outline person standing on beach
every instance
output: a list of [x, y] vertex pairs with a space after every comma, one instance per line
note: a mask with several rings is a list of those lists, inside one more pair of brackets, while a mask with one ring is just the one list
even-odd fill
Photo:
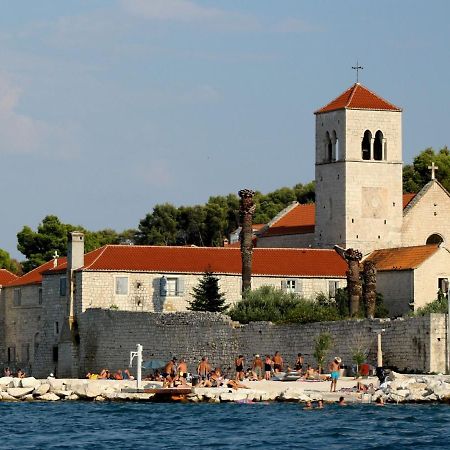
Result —
[[262, 378], [263, 366], [263, 362], [259, 354], [256, 354], [254, 359], [253, 361], [252, 368], [258, 380], [261, 380]]
[[271, 360], [270, 355], [266, 355], [264, 364], [265, 376], [265, 380], [270, 380], [271, 376], [272, 367], [273, 363], [272, 358]]
[[235, 363], [236, 371], [236, 381], [242, 381], [244, 378], [244, 363], [245, 361], [243, 355], [239, 355], [237, 359], [236, 357]]
[[330, 392], [336, 392], [337, 381], [339, 377], [340, 373], [339, 373], [341, 361], [342, 361], [340, 357], [335, 357], [335, 359], [331, 362], [329, 367], [331, 374], [331, 381]]
[[204, 356], [198, 366], [197, 371], [200, 380], [206, 380], [211, 370], [211, 367], [208, 361], [208, 357]]
[[277, 373], [281, 372], [283, 368], [283, 359], [280, 354], [279, 351], [276, 351], [274, 356], [273, 359], [274, 368], [274, 372]]
[[296, 359], [294, 367], [295, 370], [301, 372], [303, 368], [304, 360], [304, 358], [302, 354], [300, 353], [298, 353], [297, 359]]

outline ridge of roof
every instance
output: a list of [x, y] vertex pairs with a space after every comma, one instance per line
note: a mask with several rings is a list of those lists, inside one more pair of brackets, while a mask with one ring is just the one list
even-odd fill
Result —
[[[54, 260], [52, 259], [35, 268], [29, 272], [14, 280], [6, 286], [23, 286], [33, 284], [37, 284], [41, 283], [42, 279], [42, 274], [53, 268]], [[66, 264], [66, 257], [60, 257], [57, 262], [61, 261], [61, 265]]]
[[260, 229], [255, 233], [259, 236], [263, 234], [277, 222], [292, 210], [296, 208], [300, 203], [296, 201], [293, 201], [293, 202], [280, 211], [279, 213]]
[[387, 111], [395, 111], [400, 112], [403, 110], [390, 102], [386, 100], [365, 86], [359, 83], [355, 83], [350, 87], [331, 101], [321, 108], [315, 111], [314, 114], [318, 114], [328, 112], [344, 109], [378, 110]]
[[0, 287], [7, 285], [11, 282], [20, 277], [17, 276], [17, 275], [4, 268], [0, 268]]

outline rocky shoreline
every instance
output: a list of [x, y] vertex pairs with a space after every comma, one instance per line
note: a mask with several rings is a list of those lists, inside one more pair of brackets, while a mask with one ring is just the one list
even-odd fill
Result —
[[357, 381], [350, 378], [340, 380], [342, 390], [335, 393], [328, 392], [329, 382], [318, 383], [269, 381], [243, 382], [249, 388], [235, 390], [226, 387], [214, 388], [200, 388], [194, 387], [187, 393], [180, 394], [175, 390], [163, 390], [160, 382], [143, 382], [143, 391], [136, 392], [136, 381], [126, 380], [94, 380], [49, 378], [40, 380], [30, 377], [21, 379], [9, 377], [0, 378], [0, 400], [10, 402], [37, 401], [74, 401], [78, 400], [93, 401], [181, 401], [197, 403], [202, 402], [218, 403], [229, 402], [265, 402], [274, 401], [301, 402], [323, 400], [327, 402], [335, 402], [342, 395], [346, 402], [352, 403], [356, 402], [367, 403], [375, 402], [380, 396], [387, 403], [426, 403], [433, 402], [450, 403], [450, 377], [443, 375], [405, 375], [392, 372], [386, 382], [379, 386], [376, 377], [361, 381], [366, 385], [371, 384], [375, 386], [370, 393], [357, 392], [354, 388]]

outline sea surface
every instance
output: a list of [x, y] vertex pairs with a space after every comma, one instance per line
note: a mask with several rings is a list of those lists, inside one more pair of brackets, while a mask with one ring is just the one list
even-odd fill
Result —
[[302, 405], [282, 403], [227, 404], [125, 403], [58, 402], [54, 403], [0, 403], [0, 449], [189, 449], [198, 448], [227, 449], [298, 448], [319, 449], [390, 449], [423, 449], [450, 448], [450, 405], [387, 405], [383, 407], [359, 404], [342, 407], [335, 405], [326, 405], [324, 409], [304, 410]]

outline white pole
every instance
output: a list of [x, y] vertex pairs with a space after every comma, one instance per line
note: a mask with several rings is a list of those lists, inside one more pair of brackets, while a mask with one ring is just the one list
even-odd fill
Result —
[[137, 388], [139, 391], [142, 387], [142, 355], [143, 347], [141, 344], [137, 344]]
[[381, 344], [382, 343], [381, 338], [381, 332], [378, 332], [377, 335], [377, 367], [382, 367], [383, 365], [382, 347]]

